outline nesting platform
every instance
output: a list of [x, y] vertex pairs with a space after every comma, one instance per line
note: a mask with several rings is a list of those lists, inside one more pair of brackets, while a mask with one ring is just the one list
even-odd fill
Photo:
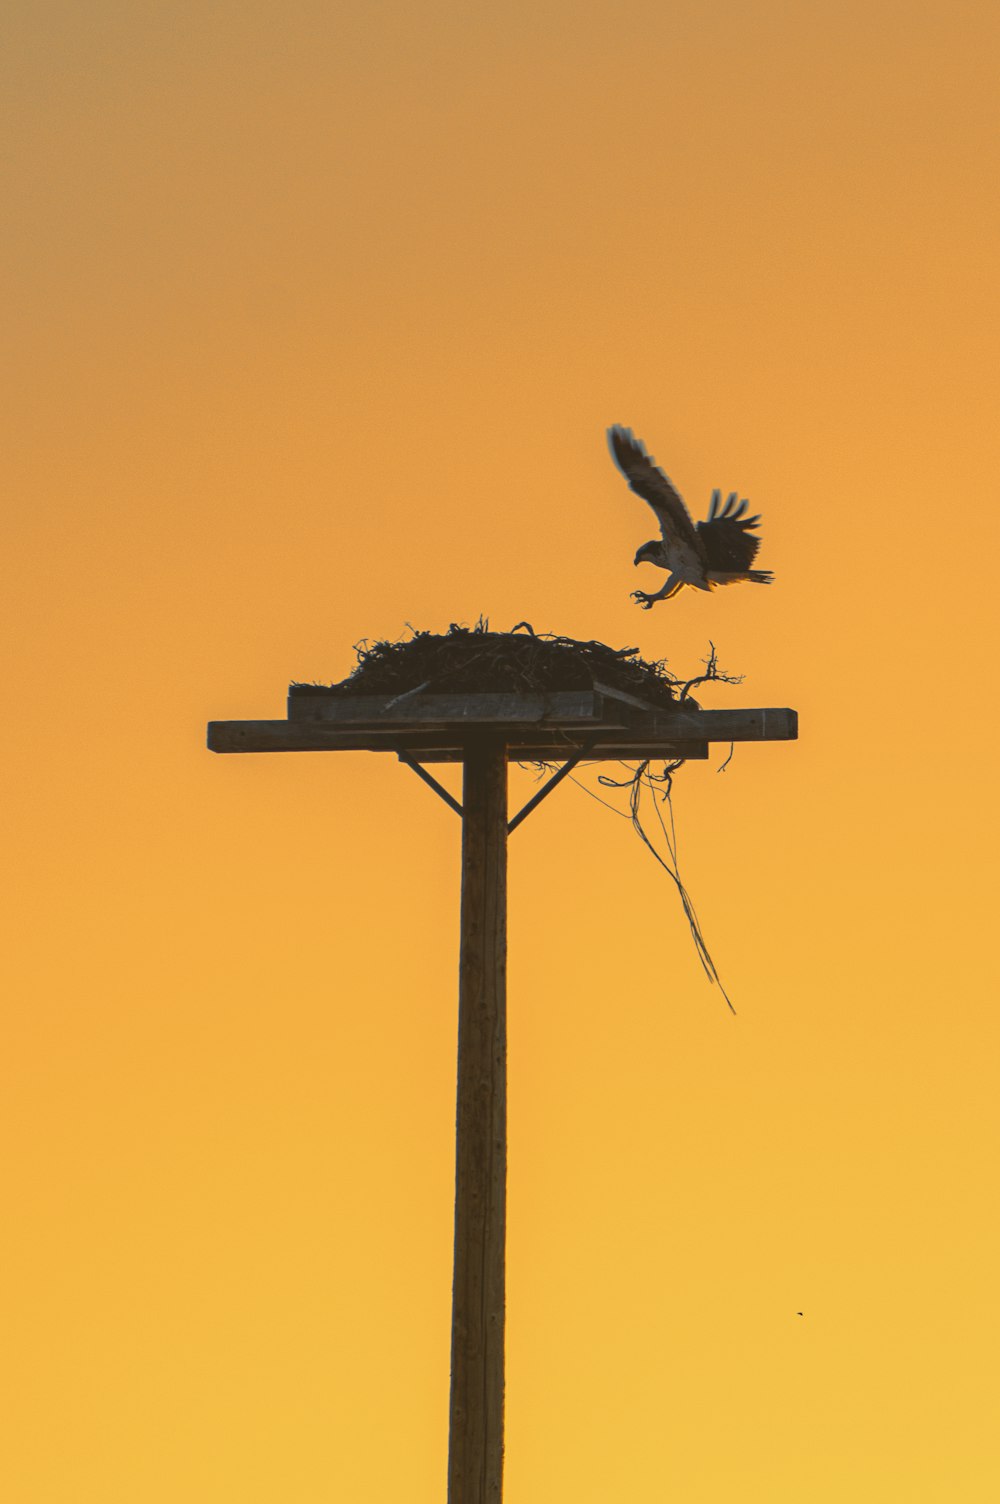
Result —
[[493, 736], [504, 740], [510, 761], [562, 761], [584, 754], [591, 759], [705, 759], [711, 742], [791, 740], [797, 738], [797, 714], [789, 708], [705, 710], [682, 701], [669, 708], [654, 706], [612, 687], [596, 684], [588, 691], [522, 693], [440, 694], [409, 692], [400, 696], [370, 695], [344, 696], [342, 692], [313, 685], [291, 686], [286, 720], [220, 721], [208, 723], [208, 747], [218, 753], [349, 750], [394, 753], [406, 762], [461, 762], [470, 742]]
[[510, 761], [577, 761], [582, 755], [595, 759], [704, 759], [711, 741], [786, 740], [797, 737], [796, 713], [788, 709], [702, 710], [690, 696], [691, 687], [717, 677], [713, 650], [707, 673], [683, 685], [663, 662], [645, 662], [634, 647], [615, 649], [603, 643], [541, 633], [523, 621], [510, 632], [495, 632], [483, 618], [472, 628], [454, 623], [443, 635], [417, 630], [409, 639], [357, 644], [358, 665], [344, 681], [330, 685], [293, 683], [289, 689], [286, 720], [210, 722], [208, 745], [215, 752], [352, 751], [393, 752], [406, 763], [460, 762], [473, 742], [503, 743]]

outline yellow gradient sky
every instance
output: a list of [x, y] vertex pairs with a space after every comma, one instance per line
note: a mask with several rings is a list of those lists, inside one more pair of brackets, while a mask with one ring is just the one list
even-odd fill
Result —
[[[709, 703], [797, 706], [803, 737], [689, 768], [676, 783], [682, 866], [738, 1017], [703, 978], [672, 888], [621, 820], [567, 785], [511, 839], [508, 1504], [987, 1502], [1000, 1496], [995, 1400], [997, 1325], [996, 619], [998, 14], [986, 0], [679, 0], [675, 3], [259, 0], [9, 0], [2, 69], [12, 147], [6, 165], [6, 802], [3, 876], [4, 1412], [0, 1491], [14, 1504], [441, 1504], [446, 1479], [459, 823], [405, 768], [370, 755], [216, 758], [203, 749], [207, 719], [280, 716], [289, 679], [341, 679], [358, 640], [488, 618], [629, 646], [693, 673], [711, 641], [744, 682]], [[603, 438], [611, 421], [639, 432], [701, 516], [712, 486], [740, 489], [764, 515], [761, 561], [778, 579], [638, 611], [632, 554], [654, 529], [611, 465]]]

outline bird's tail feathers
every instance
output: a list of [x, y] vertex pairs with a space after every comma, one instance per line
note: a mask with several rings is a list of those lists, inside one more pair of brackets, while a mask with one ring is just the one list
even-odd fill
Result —
[[735, 571], [709, 570], [705, 575], [711, 586], [722, 585], [746, 581], [769, 584], [773, 582], [774, 577], [772, 571], [754, 570]]

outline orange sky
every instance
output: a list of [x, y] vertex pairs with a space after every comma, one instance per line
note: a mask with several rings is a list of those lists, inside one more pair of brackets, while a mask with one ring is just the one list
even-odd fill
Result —
[[[460, 826], [414, 776], [375, 755], [214, 758], [203, 749], [207, 719], [280, 716], [288, 680], [342, 678], [356, 641], [477, 618], [630, 645], [692, 673], [711, 642], [744, 684], [705, 703], [797, 706], [803, 738], [693, 765], [676, 782], [682, 868], [738, 1017], [703, 978], [671, 886], [622, 821], [568, 785], [511, 838], [507, 1474], [508, 1503], [993, 1501], [1000, 1487], [994, 1403], [997, 1327], [994, 665], [996, 519], [997, 9], [983, 0], [480, 5], [368, 0], [160, 4], [11, 0], [2, 68], [15, 143], [7, 189], [8, 517], [2, 605], [9, 622], [2, 1102], [5, 1205], [3, 1494], [18, 1504], [439, 1503], [445, 1497]], [[631, 424], [701, 516], [712, 486], [741, 490], [763, 514], [761, 563], [777, 581], [636, 609], [633, 552], [654, 530], [607, 458], [604, 428]]]

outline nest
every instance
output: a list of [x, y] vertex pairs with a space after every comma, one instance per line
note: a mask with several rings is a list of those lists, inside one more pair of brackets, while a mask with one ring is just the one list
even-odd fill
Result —
[[357, 665], [348, 677], [335, 685], [294, 685], [298, 694], [320, 689], [327, 695], [397, 695], [418, 691], [451, 694], [592, 690], [597, 683], [627, 692], [655, 706], [674, 705], [684, 688], [663, 661], [647, 662], [635, 648], [614, 649], [598, 641], [583, 641], [547, 633], [539, 634], [526, 622], [519, 623], [509, 632], [493, 632], [483, 618], [473, 627], [453, 623], [446, 634], [416, 631], [407, 640], [356, 643]]

